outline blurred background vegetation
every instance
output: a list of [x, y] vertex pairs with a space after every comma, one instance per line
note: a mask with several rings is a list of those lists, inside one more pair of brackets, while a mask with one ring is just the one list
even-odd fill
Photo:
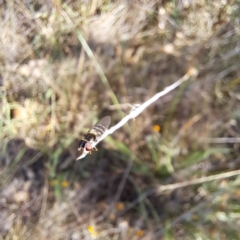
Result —
[[[51, 0], [28, 1], [14, 0], [7, 1], [1, 0], [0, 5], [1, 20], [0, 49], [0, 99], [1, 103], [0, 134], [1, 143], [0, 148], [0, 239], [168, 239], [239, 239], [240, 225], [240, 179], [238, 175], [240, 143], [240, 17], [239, 0], [208, 1], [204, 0], [137, 0], [133, 1], [115, 0]], [[76, 162], [78, 143], [91, 125], [104, 116], [110, 114], [113, 126], [132, 109], [129, 104], [140, 104], [182, 77], [190, 69], [197, 69], [198, 75], [157, 101], [136, 118], [107, 138], [98, 147], [99, 151]]]

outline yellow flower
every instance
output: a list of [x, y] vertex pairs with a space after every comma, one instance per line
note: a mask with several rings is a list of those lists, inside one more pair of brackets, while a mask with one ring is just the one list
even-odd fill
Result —
[[138, 234], [136, 235], [140, 237], [143, 236], [143, 231], [142, 230], [138, 230], [136, 234]]
[[119, 201], [116, 205], [117, 210], [121, 211], [125, 209], [125, 207], [124, 203], [120, 202]]
[[87, 227], [87, 229], [88, 231], [92, 237], [96, 237], [98, 234], [98, 232], [96, 231], [94, 226], [90, 225]]
[[155, 132], [159, 132], [161, 129], [162, 128], [158, 125], [155, 125], [154, 124], [153, 129]]
[[66, 187], [70, 184], [66, 181], [64, 181], [61, 183], [62, 187]]

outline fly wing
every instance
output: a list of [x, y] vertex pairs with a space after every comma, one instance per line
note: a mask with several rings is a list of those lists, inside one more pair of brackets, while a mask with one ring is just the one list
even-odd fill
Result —
[[111, 121], [111, 117], [110, 116], [106, 116], [101, 119], [90, 129], [88, 133], [93, 134], [99, 136], [100, 136], [107, 130], [110, 125]]
[[95, 127], [97, 125], [101, 125], [105, 126], [106, 130], [110, 125], [111, 121], [111, 117], [110, 116], [106, 116], [102, 118], [92, 127]]

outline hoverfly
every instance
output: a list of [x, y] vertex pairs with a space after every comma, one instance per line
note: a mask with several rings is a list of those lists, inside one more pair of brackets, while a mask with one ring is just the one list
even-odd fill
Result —
[[78, 151], [82, 151], [82, 152], [86, 151], [90, 153], [90, 155], [92, 151], [97, 151], [99, 150], [95, 147], [92, 147], [92, 143], [97, 141], [102, 134], [106, 131], [109, 126], [111, 122], [111, 117], [109, 116], [105, 116], [94, 125], [87, 133], [80, 142], [79, 145]]

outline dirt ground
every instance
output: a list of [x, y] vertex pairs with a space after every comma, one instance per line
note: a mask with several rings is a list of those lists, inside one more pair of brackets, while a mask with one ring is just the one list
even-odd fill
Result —
[[[0, 239], [16, 240], [35, 239], [43, 240], [118, 239], [239, 239], [240, 223], [240, 178], [240, 94], [240, 0], [211, 1], [179, 0], [141, 0], [131, 1], [98, 0], [4, 1], [0, 3], [1, 22], [0, 45], [0, 99], [2, 107], [0, 113]], [[103, 116], [111, 116], [111, 127], [131, 112], [136, 103], [140, 105], [186, 75], [190, 78], [179, 87], [160, 98], [147, 108], [136, 118], [128, 121], [125, 125], [106, 138], [97, 146], [99, 150], [76, 162], [79, 142], [90, 128]]]

